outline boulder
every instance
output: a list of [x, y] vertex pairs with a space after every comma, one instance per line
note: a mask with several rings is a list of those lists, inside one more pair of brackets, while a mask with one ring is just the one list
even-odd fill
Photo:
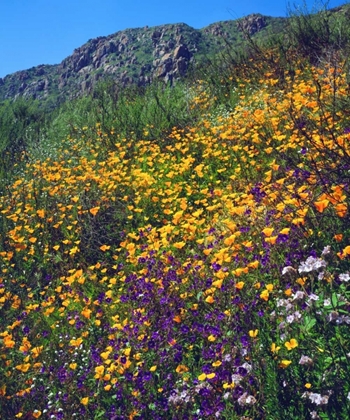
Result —
[[174, 49], [174, 59], [177, 60], [180, 58], [190, 59], [191, 57], [191, 55], [188, 49], [185, 45], [180, 45]]

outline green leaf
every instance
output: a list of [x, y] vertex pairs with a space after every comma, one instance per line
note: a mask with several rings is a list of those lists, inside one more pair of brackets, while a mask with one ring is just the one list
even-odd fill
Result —
[[309, 332], [315, 325], [316, 323], [316, 319], [308, 316], [306, 318], [305, 316], [304, 330], [305, 332]]
[[336, 308], [338, 304], [338, 298], [336, 293], [335, 292], [332, 294], [332, 298], [331, 299], [333, 307]]

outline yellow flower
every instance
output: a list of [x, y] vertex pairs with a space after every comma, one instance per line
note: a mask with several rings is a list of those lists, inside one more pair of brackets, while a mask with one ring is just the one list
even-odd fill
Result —
[[176, 315], [173, 319], [175, 322], [180, 323], [181, 323], [182, 320], [181, 319], [180, 315]]
[[280, 233], [280, 234], [287, 235], [289, 234], [290, 230], [290, 228], [285, 228], [281, 230]]
[[95, 367], [95, 374], [94, 378], [97, 379], [101, 379], [103, 377], [105, 368], [103, 367], [105, 366], [102, 365]]
[[235, 384], [233, 382], [230, 384], [225, 382], [223, 385], [223, 388], [226, 389], [230, 389], [234, 388]]
[[85, 397], [80, 400], [81, 404], [86, 405], [88, 404], [89, 398], [90, 397]]
[[259, 261], [255, 260], [257, 261], [254, 261], [248, 264], [248, 265], [250, 268], [254, 268], [254, 269], [258, 268], [259, 264]]
[[70, 255], [73, 255], [80, 251], [79, 249], [80, 248], [76, 246], [72, 248], [71, 248], [69, 252]]
[[343, 255], [350, 255], [350, 245], [349, 245], [345, 247], [342, 252]]
[[265, 240], [266, 242], [272, 244], [270, 245], [274, 245], [275, 244], [278, 237], [279, 236], [273, 236], [265, 238]]
[[214, 302], [214, 298], [210, 295], [205, 299], [205, 302], [209, 303], [213, 303]]
[[263, 232], [265, 236], [270, 237], [272, 234], [274, 230], [274, 228], [269, 228], [267, 227], [262, 230], [262, 232]]
[[103, 352], [99, 355], [101, 356], [103, 360], [107, 360], [110, 354], [110, 351], [105, 351], [107, 352]]
[[218, 280], [217, 280], [212, 283], [212, 287], [213, 286], [217, 288], [221, 289], [223, 281], [222, 279]]
[[8, 335], [4, 337], [3, 341], [6, 348], [13, 348], [15, 346], [15, 342], [16, 341], [12, 340], [12, 335]]
[[298, 278], [296, 281], [296, 283], [300, 284], [301, 286], [305, 286], [304, 285], [307, 279], [306, 277], [302, 278]]
[[281, 368], [287, 368], [292, 362], [292, 361], [284, 359], [282, 360], [281, 361], [278, 366]]
[[29, 364], [31, 363], [27, 363], [23, 364], [15, 366], [16, 369], [22, 372], [27, 372], [29, 369], [31, 365]]
[[260, 298], [266, 301], [268, 301], [269, 295], [269, 294], [268, 290], [264, 290], [260, 295]]
[[336, 234], [335, 233], [334, 238], [336, 241], [337, 242], [341, 242], [343, 238], [343, 234]]
[[345, 217], [345, 216], [347, 212], [347, 205], [342, 203], [335, 205], [336, 212], [339, 217]]
[[45, 210], [39, 209], [38, 211], [37, 209], [37, 214], [40, 218], [44, 218], [45, 216]]
[[81, 312], [81, 313], [85, 318], [90, 319], [91, 313], [92, 311], [88, 308], [84, 308]]
[[311, 383], [306, 383], [304, 386], [308, 389], [310, 389], [312, 387]]
[[81, 337], [77, 338], [79, 339], [71, 339], [70, 341], [70, 345], [71, 345], [75, 347], [79, 347], [80, 345], [83, 341]]
[[97, 216], [96, 215], [100, 209], [100, 207], [98, 206], [93, 208], [92, 207], [89, 211], [93, 216]]
[[329, 200], [325, 199], [314, 203], [315, 206], [317, 211], [321, 213], [326, 209], [329, 203]]
[[37, 358], [39, 356], [43, 349], [43, 346], [37, 346], [39, 347], [35, 347], [32, 349], [31, 350], [32, 353], [34, 358]]
[[155, 365], [151, 367], [150, 370], [152, 372], [156, 371], [157, 367], [156, 365]]
[[214, 342], [216, 339], [217, 338], [213, 335], [209, 335], [208, 338], [208, 339], [210, 342]]
[[202, 374], [198, 376], [198, 380], [200, 381], [204, 381], [206, 379], [207, 375], [204, 373], [202, 373]]
[[177, 366], [176, 371], [177, 373], [181, 374], [189, 371], [189, 368], [187, 366], [183, 365], [182, 366], [181, 364]]
[[186, 244], [187, 243], [183, 241], [181, 242], [176, 242], [173, 244], [175, 248], [180, 249], [182, 249]]
[[298, 345], [298, 343], [296, 339], [292, 338], [289, 342], [285, 342], [285, 347], [288, 349], [286, 350], [291, 350], [297, 347]]
[[110, 249], [110, 246], [105, 245], [101, 245], [103, 246], [100, 246], [100, 250], [104, 252]]
[[281, 347], [280, 346], [276, 346], [275, 342], [274, 344], [273, 342], [271, 345], [271, 352], [273, 353], [277, 353], [280, 349]]
[[249, 336], [253, 338], [257, 337], [258, 333], [258, 329], [254, 329], [256, 330], [250, 330], [249, 332]]

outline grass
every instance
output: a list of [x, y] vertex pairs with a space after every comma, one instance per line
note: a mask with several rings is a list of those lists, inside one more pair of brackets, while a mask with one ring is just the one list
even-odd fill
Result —
[[166, 89], [143, 93], [131, 100], [126, 90], [118, 103], [105, 89], [94, 99], [101, 101], [98, 114], [88, 102], [55, 117], [57, 139], [49, 128], [46, 140], [25, 150], [26, 160], [18, 163], [2, 191], [0, 207], [0, 318], [0, 413], [2, 418], [112, 419], [336, 419], [349, 417], [349, 277], [349, 130], [347, 64], [339, 52], [330, 61], [309, 59], [293, 47], [285, 55], [262, 48], [254, 61], [248, 57], [238, 70], [234, 65], [222, 81], [221, 100], [213, 93], [218, 87], [206, 79], [174, 91], [175, 97]]

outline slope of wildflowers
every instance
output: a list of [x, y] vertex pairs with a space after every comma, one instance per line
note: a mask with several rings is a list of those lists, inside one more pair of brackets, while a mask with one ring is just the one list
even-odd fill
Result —
[[[60, 147], [38, 160], [29, 156], [1, 198], [0, 277], [0, 417], [6, 419], [24, 418], [85, 419], [215, 419], [346, 418], [350, 416], [349, 291], [349, 145], [348, 82], [344, 65], [338, 60], [335, 65], [296, 64], [294, 71], [263, 70], [254, 83], [244, 76], [231, 87], [237, 102], [230, 112], [214, 112], [212, 97], [203, 82], [194, 88], [190, 107], [203, 110], [199, 124], [174, 129], [162, 139], [135, 141], [95, 127], [86, 127], [81, 133], [63, 140]], [[113, 149], [105, 146], [112, 138]]]

